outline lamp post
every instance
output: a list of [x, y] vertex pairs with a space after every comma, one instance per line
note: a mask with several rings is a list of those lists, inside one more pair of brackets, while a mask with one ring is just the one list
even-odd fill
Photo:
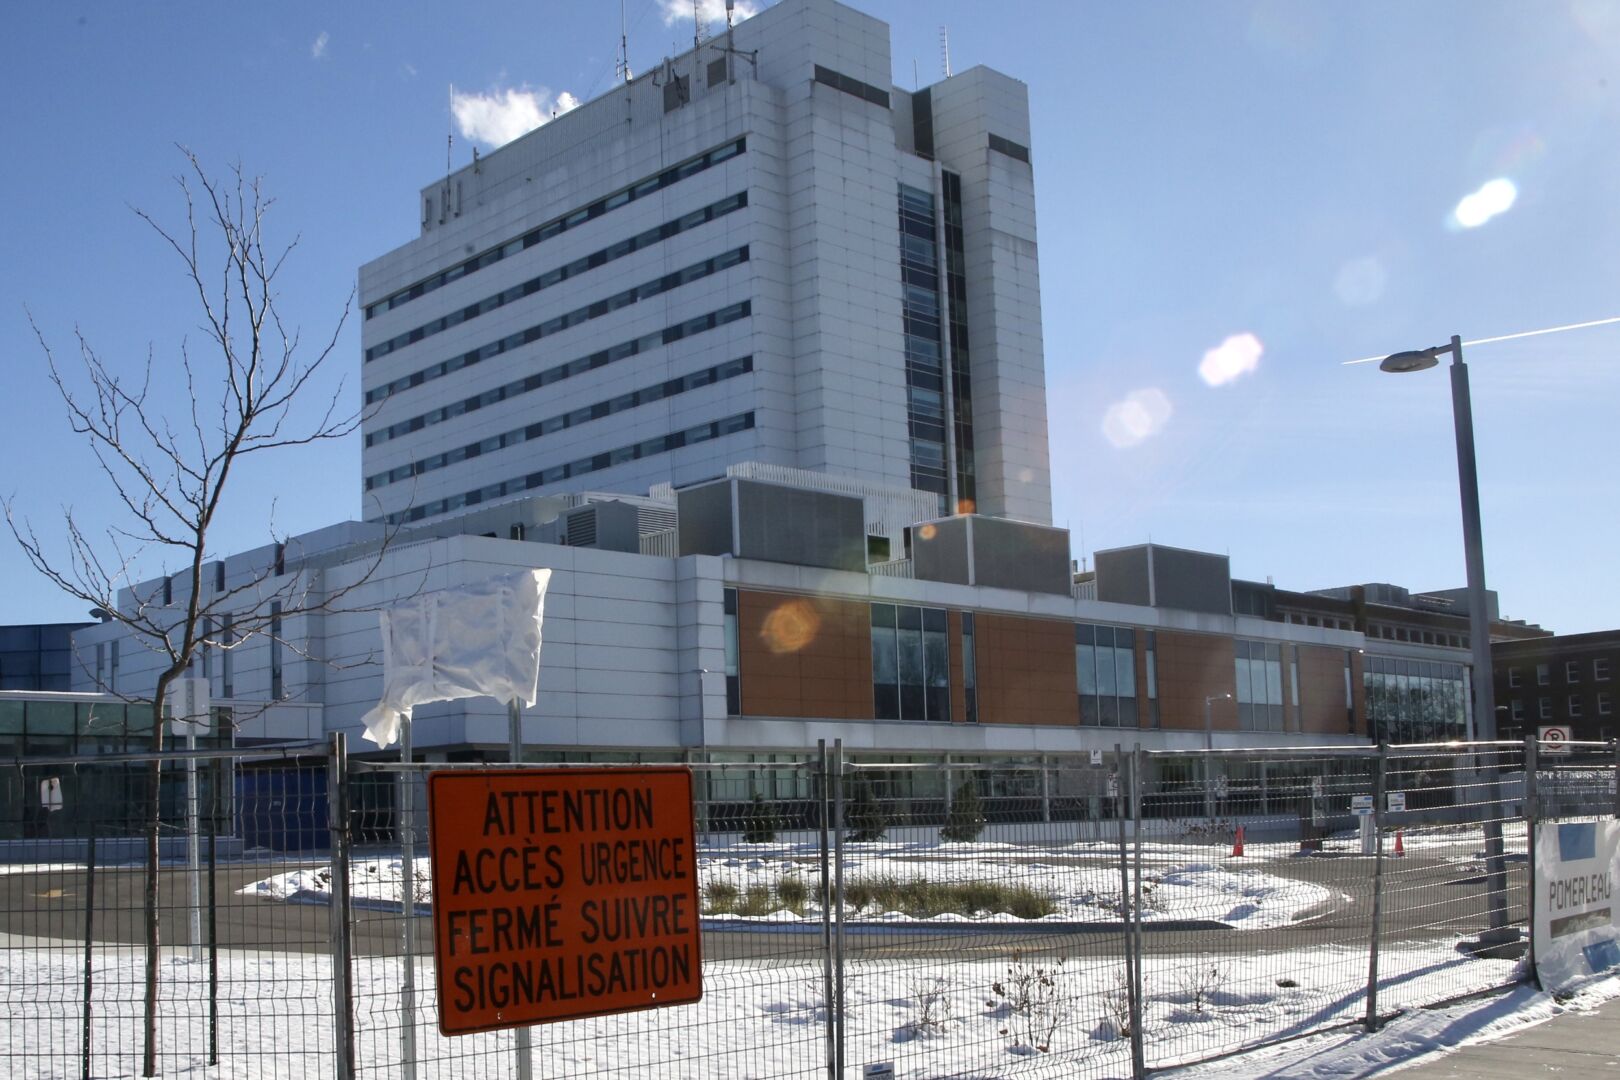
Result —
[[[1461, 337], [1454, 334], [1447, 345], [1392, 354], [1379, 363], [1382, 371], [1407, 374], [1437, 366], [1439, 353], [1451, 353], [1450, 375], [1463, 529], [1472, 662], [1472, 703], [1473, 739], [1484, 742], [1495, 742], [1497, 734], [1476, 463], [1468, 372], [1463, 358]], [[1482, 793], [1488, 816], [1483, 824], [1486, 858], [1489, 911], [1488, 930], [1481, 938], [1481, 944], [1497, 944], [1517, 938], [1508, 927], [1505, 860], [1502, 837], [1500, 796], [1494, 765], [1488, 772]]]
[[1233, 696], [1230, 692], [1217, 695], [1207, 696], [1204, 700], [1204, 723], [1206, 739], [1206, 756], [1204, 760], [1205, 811], [1207, 817], [1213, 820], [1215, 813], [1215, 805], [1213, 779], [1213, 761], [1212, 754], [1213, 748], [1212, 703], [1216, 701], [1231, 700]]

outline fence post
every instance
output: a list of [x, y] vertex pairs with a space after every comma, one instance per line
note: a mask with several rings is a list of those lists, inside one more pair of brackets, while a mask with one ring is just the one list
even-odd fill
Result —
[[1539, 988], [1539, 978], [1536, 967], [1535, 932], [1537, 901], [1535, 883], [1536, 862], [1538, 853], [1537, 830], [1542, 815], [1541, 810], [1538, 775], [1539, 767], [1539, 753], [1538, 734], [1532, 733], [1525, 736], [1524, 765], [1525, 787], [1522, 814], [1525, 824], [1527, 848], [1526, 921], [1527, 958], [1531, 979]]
[[833, 906], [829, 827], [831, 796], [826, 739], [819, 739], [817, 757], [820, 800], [819, 828], [820, 884], [819, 897], [822, 913], [823, 979], [826, 1067], [829, 1080], [838, 1080], [837, 1044], [832, 1005], [834, 994], [834, 951], [832, 926]]
[[[514, 1052], [518, 1080], [533, 1080], [531, 1029], [527, 1026], [519, 1026], [514, 1032]], [[520, 701], [515, 697], [508, 702], [509, 761], [514, 764], [521, 764], [523, 743], [521, 726], [522, 718]]]
[[219, 990], [217, 912], [217, 845], [219, 797], [221, 766], [227, 759], [215, 758], [210, 769], [210, 793], [208, 819], [207, 856], [208, 913], [206, 934], [209, 968], [209, 1063], [216, 1066], [219, 1061]]
[[355, 1070], [353, 1007], [350, 954], [350, 825], [346, 737], [341, 731], [332, 735], [327, 761], [329, 847], [331, 852], [331, 954], [333, 974], [333, 1001], [334, 1045], [337, 1059], [335, 1073], [339, 1080], [351, 1080]]
[[1613, 761], [1611, 765], [1612, 771], [1610, 777], [1611, 794], [1614, 800], [1613, 815], [1616, 819], [1620, 819], [1620, 739], [1612, 741], [1613, 753]]
[[411, 720], [402, 713], [400, 759], [405, 768], [400, 772], [398, 817], [401, 835], [402, 965], [401, 1006], [401, 1030], [402, 1076], [407, 1080], [416, 1080], [415, 944], [414, 939], [415, 891], [414, 873], [415, 847], [414, 782], [411, 774], [414, 761]]
[[81, 1048], [82, 1080], [90, 1080], [92, 1073], [92, 1024], [94, 893], [96, 858], [96, 845], [95, 824], [92, 820], [87, 846], [85, 901], [83, 987], [83, 1022]]
[[1146, 1075], [1142, 1004], [1145, 984], [1143, 966], [1141, 909], [1142, 905], [1142, 871], [1141, 867], [1142, 835], [1141, 790], [1144, 772], [1143, 768], [1144, 758], [1140, 743], [1133, 748], [1130, 770], [1130, 808], [1133, 827], [1133, 852], [1134, 874], [1130, 940], [1132, 965], [1131, 969], [1134, 973], [1134, 996], [1132, 1000], [1132, 1043], [1133, 1077], [1142, 1080]]
[[834, 810], [833, 822], [834, 840], [834, 895], [835, 917], [834, 949], [835, 961], [834, 999], [829, 1004], [829, 1014], [835, 1019], [835, 1076], [840, 1080], [844, 1076], [846, 1056], [846, 1036], [844, 1018], [845, 972], [844, 899], [844, 771], [842, 739], [835, 739], [833, 752]]
[[1364, 1028], [1368, 1033], [1378, 1030], [1379, 1020], [1377, 1005], [1378, 969], [1382, 913], [1382, 882], [1384, 867], [1384, 834], [1387, 791], [1388, 744], [1381, 741], [1378, 746], [1373, 813], [1375, 841], [1375, 859], [1372, 891], [1368, 978], [1366, 996], [1367, 1001]]

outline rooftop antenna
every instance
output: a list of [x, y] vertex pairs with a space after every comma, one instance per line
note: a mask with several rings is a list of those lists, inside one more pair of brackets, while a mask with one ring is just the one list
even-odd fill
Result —
[[942, 25], [939, 30], [941, 49], [943, 72], [945, 78], [950, 78], [952, 74], [951, 67], [949, 44], [948, 26]]
[[693, 0], [694, 35], [693, 40], [694, 52], [701, 47], [705, 25], [701, 17], [701, 0]]
[[621, 33], [620, 54], [616, 66], [616, 73], [626, 83], [632, 82], [632, 74], [628, 60], [627, 27], [625, 7], [625, 0], [621, 0]]
[[735, 0], [726, 0], [725, 5], [727, 28], [728, 32], [734, 28], [734, 18]]

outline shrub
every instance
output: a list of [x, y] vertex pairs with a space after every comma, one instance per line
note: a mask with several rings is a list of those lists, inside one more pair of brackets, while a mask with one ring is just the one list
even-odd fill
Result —
[[772, 891], [768, 885], [756, 884], [748, 887], [736, 907], [736, 914], [747, 916], [761, 916], [769, 914], [778, 909], [772, 898]]
[[889, 822], [887, 813], [876, 798], [870, 782], [860, 781], [856, 784], [854, 797], [847, 811], [846, 817], [850, 830], [846, 838], [855, 842], [871, 842], [883, 839]]
[[1215, 995], [1219, 994], [1228, 979], [1228, 971], [1216, 962], [1208, 965], [1200, 964], [1182, 968], [1177, 975], [1179, 987], [1188, 1004], [1192, 1005], [1196, 1013], [1202, 1013], [1206, 1005], [1212, 1005]]
[[941, 831], [942, 839], [949, 842], [971, 842], [981, 835], [986, 823], [976, 781], [971, 777], [955, 791], [946, 823]]
[[709, 914], [735, 914], [739, 893], [738, 887], [729, 881], [710, 881], [704, 888], [704, 911]]
[[1062, 959], [1042, 960], [1026, 959], [1022, 953], [1014, 951], [1004, 976], [992, 984], [992, 993], [1003, 1002], [1011, 1016], [1001, 1033], [1013, 1035], [1023, 1045], [1044, 1053], [1051, 1051], [1053, 1034], [1069, 1006], [1060, 981]]
[[798, 914], [803, 914], [809, 898], [809, 887], [803, 878], [796, 876], [787, 876], [778, 881], [776, 885], [776, 895], [781, 906]]
[[743, 841], [751, 843], [769, 843], [775, 840], [780, 824], [772, 805], [765, 802], [760, 794], [756, 792], [745, 815], [743, 825]]

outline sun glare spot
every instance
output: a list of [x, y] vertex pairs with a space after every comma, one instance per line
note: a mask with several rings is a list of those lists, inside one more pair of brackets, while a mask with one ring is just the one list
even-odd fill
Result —
[[920, 540], [926, 541], [933, 540], [937, 534], [937, 527], [931, 523], [920, 525], [917, 531], [917, 535]]
[[1116, 447], [1125, 448], [1137, 445], [1161, 431], [1173, 412], [1173, 407], [1168, 397], [1159, 388], [1147, 388], [1131, 392], [1123, 400], [1110, 405], [1105, 414], [1102, 426], [1103, 435]]
[[1221, 386], [1256, 370], [1264, 350], [1261, 342], [1254, 334], [1246, 332], [1230, 336], [1219, 345], [1205, 353], [1198, 367], [1199, 376], [1210, 386]]
[[1452, 213], [1452, 222], [1455, 226], [1469, 229], [1479, 227], [1512, 207], [1516, 201], [1518, 191], [1511, 179], [1497, 178], [1484, 183], [1480, 188], [1461, 199]]
[[800, 652], [814, 641], [819, 631], [820, 617], [808, 601], [801, 599], [785, 601], [766, 616], [760, 634], [763, 644], [775, 655]]

